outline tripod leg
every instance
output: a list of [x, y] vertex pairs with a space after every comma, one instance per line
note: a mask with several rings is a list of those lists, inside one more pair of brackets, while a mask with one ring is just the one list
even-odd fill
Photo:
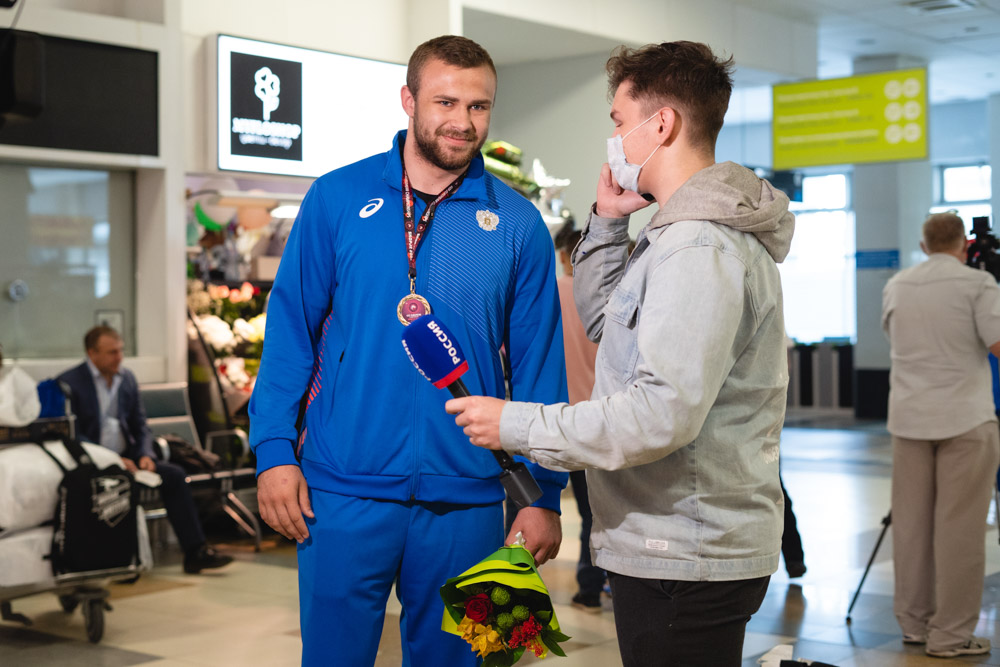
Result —
[[891, 523], [891, 509], [881, 521], [883, 527], [875, 545], [857, 589], [848, 610], [846, 620], [848, 624], [851, 622], [851, 613], [860, 594], [863, 585], [868, 575], [884, 537]]

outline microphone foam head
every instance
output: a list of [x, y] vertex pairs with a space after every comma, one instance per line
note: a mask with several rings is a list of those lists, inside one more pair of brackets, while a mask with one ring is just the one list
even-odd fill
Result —
[[468, 364], [456, 340], [449, 330], [432, 313], [418, 318], [403, 329], [402, 344], [410, 360], [421, 374], [439, 388], [445, 388], [456, 380], [468, 370]]

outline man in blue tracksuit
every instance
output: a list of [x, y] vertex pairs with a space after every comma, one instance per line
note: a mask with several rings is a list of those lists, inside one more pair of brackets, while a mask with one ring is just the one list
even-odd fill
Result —
[[[252, 444], [258, 460], [258, 493], [262, 518], [279, 532], [298, 541], [303, 665], [371, 665], [375, 660], [387, 598], [394, 583], [403, 608], [400, 625], [405, 665], [474, 665], [477, 661], [467, 642], [439, 630], [443, 608], [438, 587], [477, 562], [504, 542], [500, 469], [488, 451], [472, 451], [443, 407], [449, 395], [419, 376], [401, 347], [402, 324], [430, 309], [450, 328], [471, 363], [464, 380], [473, 394], [505, 396], [501, 346], [509, 358], [512, 397], [547, 403], [567, 400], [562, 340], [552, 241], [534, 206], [485, 171], [479, 151], [487, 136], [497, 79], [490, 56], [472, 40], [446, 35], [419, 46], [411, 58], [401, 100], [410, 120], [389, 151], [326, 174], [312, 185], [290, 236], [270, 297], [264, 354], [250, 407]], [[567, 476], [530, 465], [544, 498], [518, 513], [507, 542], [520, 530], [539, 564], [556, 554], [561, 539], [558, 498]]]

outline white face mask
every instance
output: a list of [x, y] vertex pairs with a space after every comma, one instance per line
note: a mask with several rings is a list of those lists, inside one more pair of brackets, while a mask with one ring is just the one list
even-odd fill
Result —
[[617, 135], [608, 139], [607, 144], [608, 163], [615, 179], [622, 188], [633, 191], [638, 192], [638, 178], [641, 170], [660, 146], [658, 144], [643, 163], [639, 165], [628, 162], [623, 147], [623, 140], [640, 127], [659, 114], [658, 111], [624, 135]]

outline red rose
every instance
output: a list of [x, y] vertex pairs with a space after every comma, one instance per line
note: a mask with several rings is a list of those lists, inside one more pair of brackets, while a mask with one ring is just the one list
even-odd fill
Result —
[[467, 599], [465, 606], [465, 615], [471, 620], [477, 623], [481, 623], [487, 619], [492, 609], [492, 603], [487, 594], [477, 594]]

